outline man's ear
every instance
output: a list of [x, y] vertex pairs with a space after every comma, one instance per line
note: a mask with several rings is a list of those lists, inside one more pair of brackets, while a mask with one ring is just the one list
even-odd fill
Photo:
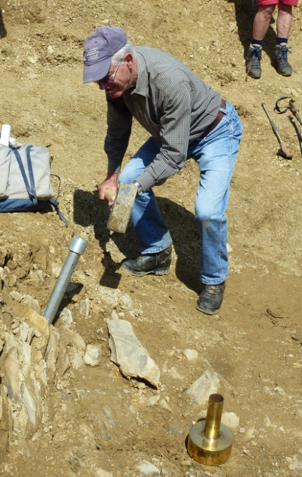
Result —
[[133, 57], [131, 53], [127, 53], [124, 59], [124, 63], [126, 63], [130, 70], [131, 68], [132, 70], [133, 64]]

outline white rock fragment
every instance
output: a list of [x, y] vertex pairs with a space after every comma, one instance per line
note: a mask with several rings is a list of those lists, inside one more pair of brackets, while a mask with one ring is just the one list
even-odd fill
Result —
[[36, 426], [36, 415], [39, 404], [37, 397], [32, 394], [31, 393], [27, 388], [25, 383], [23, 383], [21, 390], [22, 401], [27, 411], [28, 417], [30, 422], [32, 426]]
[[99, 477], [113, 477], [113, 474], [102, 469], [103, 468], [100, 468], [96, 469], [96, 476]]
[[120, 367], [120, 371], [125, 377], [132, 378], [139, 378], [145, 380], [157, 388], [159, 384], [160, 372], [156, 364], [136, 337], [133, 331], [132, 325], [128, 321], [115, 318], [111, 320], [107, 320], [110, 335], [109, 344], [111, 351], [111, 360]]
[[80, 308], [86, 317], [90, 316], [89, 315], [90, 309], [90, 303], [88, 299], [87, 298], [83, 300], [79, 303]]
[[59, 316], [60, 320], [63, 322], [67, 324], [72, 324], [73, 322], [72, 313], [69, 309], [65, 307], [62, 311]]
[[155, 477], [160, 475], [160, 470], [154, 465], [153, 464], [146, 461], [143, 461], [137, 465], [137, 468], [141, 474], [142, 475], [148, 477]]
[[32, 296], [28, 295], [24, 295], [23, 299], [25, 304], [27, 304], [30, 308], [34, 310], [38, 313], [40, 313], [40, 305], [38, 300], [33, 298]]
[[121, 292], [119, 289], [113, 290], [108, 289], [104, 287], [100, 287], [99, 291], [98, 292], [102, 301], [103, 302], [112, 307], [117, 306], [119, 303], [123, 310], [131, 310], [132, 308], [132, 300], [130, 296], [130, 295]]
[[210, 395], [216, 393], [217, 393], [220, 381], [216, 373], [212, 374], [211, 375], [209, 371], [205, 371], [198, 380], [193, 383], [190, 387], [185, 390], [183, 394], [189, 397], [193, 401], [199, 405], [203, 405], [207, 402]]
[[21, 303], [21, 302], [23, 298], [23, 296], [18, 292], [14, 290], [13, 289], [10, 293], [11, 298], [15, 301], [19, 303]]
[[227, 243], [227, 251], [228, 253], [232, 253], [233, 251], [233, 250], [229, 243]]
[[221, 422], [228, 427], [233, 430], [237, 430], [239, 428], [239, 424], [240, 420], [238, 416], [235, 413], [231, 412], [226, 412], [222, 414], [222, 418]]
[[55, 277], [53, 278], [58, 278], [60, 274], [62, 267], [61, 265], [57, 264], [53, 264], [51, 265], [51, 269], [52, 275]]
[[4, 373], [5, 378], [6, 376], [7, 392], [8, 396], [10, 400], [16, 402], [20, 400], [20, 389], [19, 372], [18, 351], [17, 346], [11, 346], [5, 356], [3, 365]]
[[77, 350], [83, 355], [84, 355], [86, 349], [86, 345], [84, 340], [83, 340], [82, 336], [75, 332], [69, 329], [65, 329], [63, 333], [66, 338], [67, 338], [69, 343]]
[[160, 396], [156, 395], [149, 397], [148, 405], [150, 406], [154, 406], [157, 405], [160, 399]]
[[159, 406], [163, 409], [171, 413], [173, 412], [171, 408], [165, 399], [161, 399], [159, 403]]
[[31, 56], [27, 56], [28, 61], [33, 64], [36, 64], [39, 59], [39, 56], [35, 54]]
[[289, 464], [289, 469], [294, 471], [301, 470], [302, 470], [302, 461], [300, 461], [298, 460], [296, 455], [292, 457], [286, 457], [286, 460]]
[[183, 351], [183, 355], [187, 358], [188, 361], [196, 361], [198, 358], [198, 352], [195, 350], [189, 349], [187, 349]]
[[86, 350], [84, 357], [84, 363], [87, 365], [93, 366], [97, 366], [100, 362], [101, 358], [101, 348], [95, 345], [88, 344]]
[[73, 368], [78, 370], [79, 369], [83, 366], [83, 358], [81, 354], [77, 352], [75, 352], [73, 356], [72, 363]]

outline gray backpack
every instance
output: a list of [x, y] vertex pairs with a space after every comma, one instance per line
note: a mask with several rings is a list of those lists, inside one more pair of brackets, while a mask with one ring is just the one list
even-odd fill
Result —
[[[50, 173], [50, 156], [48, 147], [41, 147], [25, 143], [16, 147], [11, 144], [7, 145], [0, 144], [0, 212], [35, 211], [43, 209], [48, 202], [54, 207], [62, 221], [68, 226], [68, 223], [59, 208], [58, 198], [60, 190], [60, 177]], [[51, 176], [56, 177], [59, 182], [57, 195], [55, 196], [51, 183]]]

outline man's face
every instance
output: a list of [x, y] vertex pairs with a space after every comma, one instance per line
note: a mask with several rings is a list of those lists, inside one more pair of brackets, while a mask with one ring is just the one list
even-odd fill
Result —
[[121, 96], [124, 92], [132, 86], [131, 81], [131, 71], [129, 67], [128, 63], [125, 58], [116, 65], [111, 65], [107, 74], [104, 78], [95, 82], [101, 90], [105, 90], [108, 95], [113, 98], [117, 98]]

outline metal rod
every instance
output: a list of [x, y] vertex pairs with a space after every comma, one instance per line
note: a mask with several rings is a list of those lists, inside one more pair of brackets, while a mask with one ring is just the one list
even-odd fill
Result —
[[218, 439], [220, 435], [220, 429], [224, 397], [218, 394], [212, 394], [209, 398], [207, 414], [204, 435], [208, 439]]
[[84, 253], [87, 245], [87, 241], [81, 238], [77, 237], [73, 237], [69, 247], [69, 252], [53, 290], [47, 304], [43, 316], [50, 325], [52, 323], [70, 281], [71, 276], [75, 268], [80, 256]]
[[290, 159], [294, 156], [293, 155], [289, 150], [286, 144], [281, 138], [279, 133], [274, 123], [271, 118], [267, 109], [265, 103], [262, 103], [262, 106], [268, 118], [274, 133], [277, 138], [280, 145], [280, 149], [278, 150], [277, 155], [279, 155], [286, 159]]
[[283, 142], [279, 133], [268, 111], [265, 104], [266, 103], [262, 103], [262, 106], [268, 118], [274, 133], [278, 140], [280, 144]]
[[292, 114], [289, 114], [289, 118], [294, 127], [296, 133], [298, 138], [299, 144], [301, 154], [302, 156], [302, 136], [296, 123], [294, 118]]

